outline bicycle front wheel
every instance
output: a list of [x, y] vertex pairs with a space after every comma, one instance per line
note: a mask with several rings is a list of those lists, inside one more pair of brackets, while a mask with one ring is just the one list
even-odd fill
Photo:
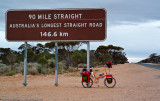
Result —
[[116, 84], [116, 81], [114, 77], [112, 80], [112, 82], [108, 82], [107, 79], [107, 78], [105, 78], [104, 81], [105, 86], [109, 88], [113, 88]]
[[83, 87], [86, 88], [88, 88], [92, 87], [93, 83], [93, 79], [92, 81], [91, 77], [89, 82], [82, 82], [84, 81], [81, 82]]

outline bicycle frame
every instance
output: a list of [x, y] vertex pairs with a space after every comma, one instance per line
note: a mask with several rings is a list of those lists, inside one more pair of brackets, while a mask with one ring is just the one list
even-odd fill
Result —
[[97, 84], [98, 82], [99, 84], [99, 79], [107, 76], [108, 74], [107, 75], [107, 71], [106, 67], [104, 67], [105, 71], [105, 74], [101, 76], [96, 77], [98, 76], [96, 76], [93, 68], [92, 69], [93, 75], [92, 73], [93, 80], [94, 78], [93, 82]]

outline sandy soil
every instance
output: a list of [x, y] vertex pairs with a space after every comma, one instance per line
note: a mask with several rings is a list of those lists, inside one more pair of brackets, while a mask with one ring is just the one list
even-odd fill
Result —
[[[54, 86], [54, 76], [52, 75], [46, 75], [32, 76], [28, 75], [27, 77], [27, 81], [28, 85], [25, 87], [22, 85], [23, 81], [23, 75], [17, 74], [19, 75], [11, 76], [0, 76], [0, 99], [3, 101], [159, 101], [160, 99], [160, 70], [158, 69], [154, 69], [134, 64], [125, 64], [121, 65], [115, 65], [111, 70], [111, 72], [115, 78], [117, 82], [116, 86], [113, 88], [107, 88], [103, 83], [104, 78], [100, 80], [100, 87], [97, 86], [97, 84], [93, 84], [92, 88], [83, 88], [81, 84], [81, 77], [77, 76], [70, 76], [76, 74], [69, 74], [59, 75], [59, 86], [57, 87]], [[105, 68], [96, 68], [100, 70], [97, 72], [102, 72]]]

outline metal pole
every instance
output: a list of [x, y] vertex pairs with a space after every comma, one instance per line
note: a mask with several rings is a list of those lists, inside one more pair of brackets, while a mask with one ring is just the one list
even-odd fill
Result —
[[27, 84], [27, 42], [25, 42], [25, 46], [24, 55], [24, 81], [23, 85], [26, 86]]
[[90, 73], [90, 42], [88, 40], [87, 45], [87, 69]]
[[58, 43], [56, 41], [55, 46], [55, 86], [58, 86]]

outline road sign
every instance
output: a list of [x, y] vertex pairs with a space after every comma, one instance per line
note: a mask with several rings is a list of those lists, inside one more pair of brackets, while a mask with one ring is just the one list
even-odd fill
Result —
[[102, 41], [106, 39], [106, 10], [104, 9], [60, 9], [56, 10], [11, 10], [7, 11], [6, 16], [6, 39], [9, 41]]

